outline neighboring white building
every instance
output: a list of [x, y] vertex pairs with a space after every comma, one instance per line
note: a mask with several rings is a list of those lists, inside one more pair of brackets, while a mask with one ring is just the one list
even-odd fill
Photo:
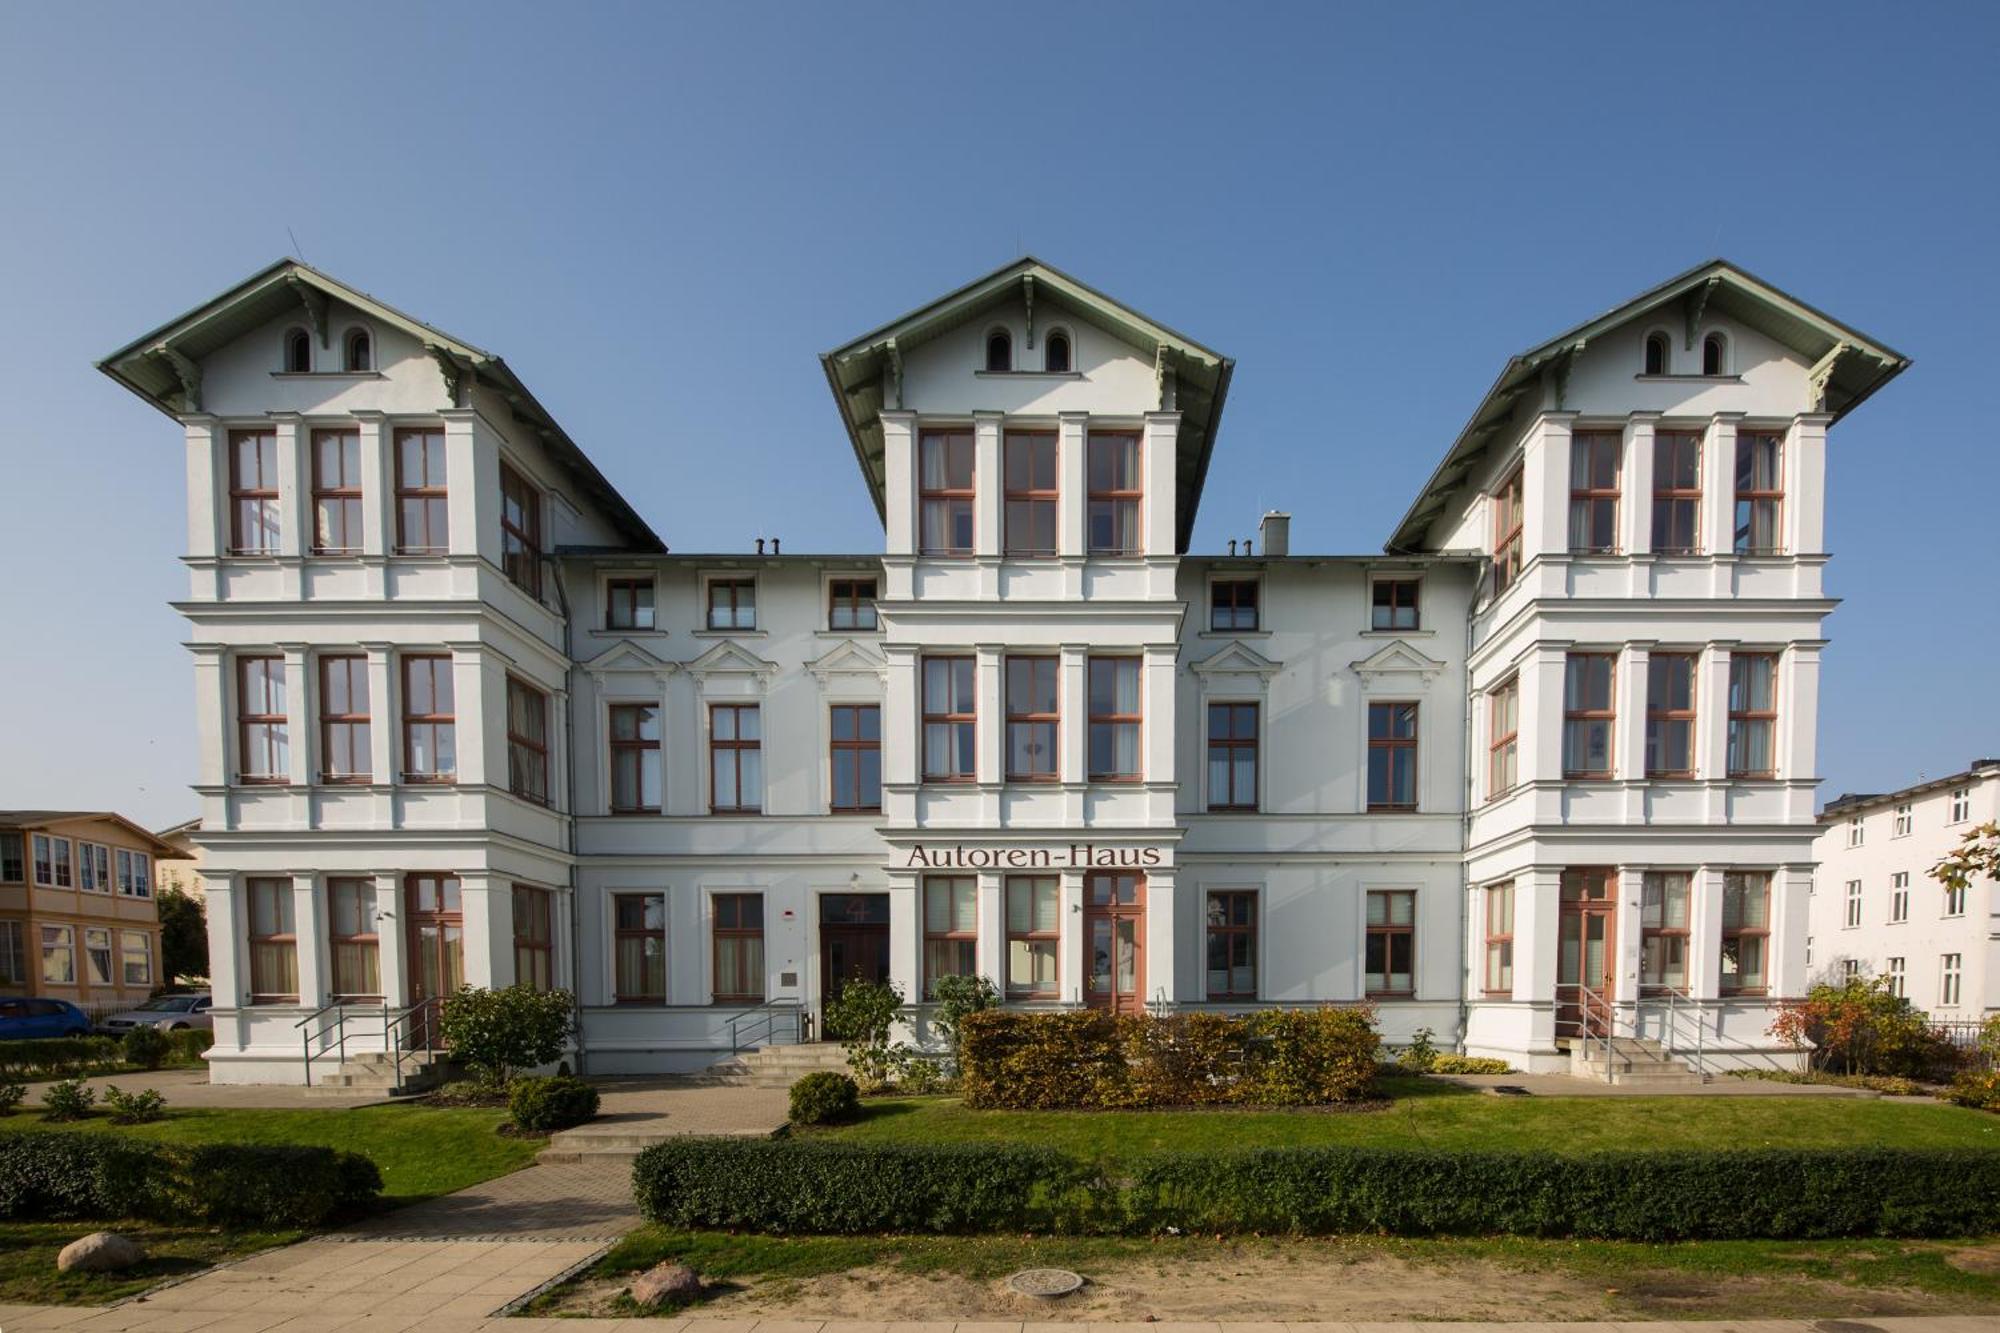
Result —
[[1975, 1021], [2000, 1011], [2000, 882], [1980, 878], [1954, 894], [1928, 874], [1971, 828], [2000, 819], [2000, 759], [1978, 759], [1962, 772], [1885, 794], [1844, 794], [1823, 808], [1816, 850], [1818, 870], [1808, 921], [1809, 972], [1813, 980], [1839, 981], [1851, 976], [1886, 977], [1895, 990], [1938, 1021]]
[[385, 1022], [419, 1041], [427, 1003], [458, 985], [561, 984], [580, 998], [583, 1065], [594, 1072], [690, 1067], [808, 1023], [843, 977], [888, 976], [916, 999], [939, 972], [981, 972], [1023, 1004], [1175, 1009], [1374, 1000], [1391, 1043], [1429, 1026], [1445, 1043], [1550, 1069], [1580, 1029], [1661, 1035], [1668, 991], [1717, 1063], [1790, 1059], [1764, 1035], [1774, 997], [1800, 993], [1811, 849], [1826, 427], [1907, 365], [1900, 356], [1723, 262], [1708, 263], [1510, 362], [1381, 556], [1293, 554], [1282, 514], [1227, 554], [1186, 551], [1234, 363], [1036, 260], [1020, 260], [824, 356], [824, 372], [886, 536], [882, 552], [671, 554], [501, 360], [289, 260], [112, 355], [103, 369], [183, 425], [189, 461], [189, 619], [198, 690], [202, 871], [209, 887], [219, 1080], [299, 1079], [306, 1045], [379, 1043]]

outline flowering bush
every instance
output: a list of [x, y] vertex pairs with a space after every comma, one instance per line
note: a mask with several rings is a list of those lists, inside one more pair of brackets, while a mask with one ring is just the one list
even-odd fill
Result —
[[1942, 1096], [1959, 1105], [2000, 1112], [2000, 1069], [1989, 1069], [1982, 1071], [1966, 1071], [1959, 1074]]
[[1949, 1041], [1936, 1032], [1908, 1000], [1892, 992], [1887, 978], [1855, 978], [1838, 985], [1814, 985], [1803, 1000], [1786, 1001], [1768, 1031], [1797, 1049], [1808, 1050], [1812, 1069], [1831, 1073], [1888, 1075], [1938, 1080], [1950, 1077], [1962, 1058]]

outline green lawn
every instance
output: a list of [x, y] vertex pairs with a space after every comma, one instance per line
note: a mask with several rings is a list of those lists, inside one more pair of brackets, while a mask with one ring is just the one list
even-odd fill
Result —
[[107, 1227], [103, 1222], [0, 1223], [0, 1302], [45, 1305], [98, 1305], [132, 1296], [161, 1282], [198, 1272], [215, 1264], [303, 1238], [300, 1232], [232, 1232], [200, 1227], [179, 1227], [140, 1222], [117, 1222], [114, 1229], [141, 1242], [149, 1258], [138, 1267], [114, 1273], [59, 1273], [55, 1266], [57, 1254], [69, 1242]]
[[953, 1098], [888, 1098], [867, 1100], [858, 1122], [813, 1133], [852, 1142], [1025, 1142], [1051, 1147], [1092, 1160], [1117, 1164], [1167, 1149], [1207, 1151], [1250, 1146], [1339, 1145], [1396, 1147], [1534, 1149], [1568, 1152], [1637, 1147], [1656, 1148], [1867, 1145], [2000, 1148], [2000, 1116], [1942, 1104], [1827, 1097], [1495, 1097], [1433, 1080], [1384, 1079], [1388, 1101], [1354, 1109], [1018, 1112], [969, 1110]]

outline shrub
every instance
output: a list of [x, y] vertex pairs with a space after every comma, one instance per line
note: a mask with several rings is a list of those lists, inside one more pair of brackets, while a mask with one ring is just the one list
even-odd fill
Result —
[[54, 1122], [70, 1122], [87, 1118], [95, 1102], [95, 1093], [79, 1078], [68, 1078], [55, 1083], [45, 1090], [42, 1097], [45, 1119]]
[[60, 1131], [32, 1131], [0, 1134], [0, 1218], [35, 1220], [90, 1217], [159, 1216], [168, 1210], [170, 1163], [165, 1147], [116, 1135]]
[[825, 1006], [826, 1033], [841, 1040], [851, 1069], [862, 1087], [872, 1090], [887, 1085], [902, 1048], [891, 1048], [890, 1034], [904, 1003], [903, 993], [894, 983], [851, 979], [844, 983], [834, 1000]]
[[933, 1023], [946, 1042], [954, 1067], [957, 1063], [964, 1020], [972, 1014], [994, 1009], [1001, 1003], [1001, 997], [993, 982], [981, 975], [935, 977], [933, 984], [934, 1009], [932, 1015]]
[[1931, 1027], [1925, 1016], [1904, 997], [1894, 994], [1886, 977], [1852, 978], [1839, 985], [1822, 983], [1811, 987], [1805, 999], [1785, 1001], [1768, 1031], [1800, 1050], [1808, 1050], [1810, 1068], [1824, 1072], [1891, 1075], [1942, 1081], [1954, 1072], [1963, 1059], [1954, 1046]]
[[1922, 1095], [1930, 1091], [1929, 1086], [1901, 1076], [1856, 1074], [1836, 1074], [1810, 1070], [1806, 1071], [1751, 1069], [1729, 1070], [1732, 1077], [1799, 1085], [1828, 1085], [1867, 1089], [1888, 1095], [1909, 1096]]
[[110, 1066], [119, 1060], [119, 1043], [115, 1038], [87, 1036], [0, 1041], [0, 1076], [29, 1080], [54, 1077], [67, 1077], [86, 1069]]
[[491, 990], [464, 987], [443, 1001], [439, 1032], [454, 1058], [477, 1071], [485, 1080], [504, 1084], [516, 1070], [548, 1065], [560, 1057], [573, 1030], [574, 1008], [570, 993], [560, 990], [540, 991], [522, 984]]
[[165, 1114], [165, 1097], [156, 1090], [146, 1089], [136, 1093], [127, 1093], [114, 1086], [107, 1086], [104, 1093], [104, 1102], [113, 1124], [128, 1125], [153, 1122], [163, 1119]]
[[1514, 1072], [1506, 1060], [1502, 1059], [1442, 1053], [1436, 1056], [1428, 1072], [1441, 1075], [1450, 1074], [1503, 1074]]
[[853, 1078], [830, 1071], [819, 1071], [804, 1075], [791, 1085], [789, 1097], [789, 1119], [795, 1125], [813, 1125], [839, 1122], [853, 1118], [859, 1112], [859, 1089]]
[[358, 1154], [324, 1147], [297, 1145], [208, 1144], [196, 1147], [185, 1156], [177, 1184], [186, 1210], [202, 1220], [228, 1226], [315, 1227], [336, 1214], [356, 1209], [372, 1200], [383, 1186], [379, 1172], [372, 1160]]
[[63, 1131], [0, 1133], [0, 1217], [25, 1220], [136, 1217], [184, 1223], [188, 1218], [244, 1227], [312, 1227], [338, 1212], [365, 1204], [381, 1191], [380, 1175], [373, 1162], [358, 1154], [311, 1146], [218, 1144], [189, 1148], [157, 1144], [118, 1135]]
[[130, 1028], [124, 1035], [121, 1042], [121, 1056], [126, 1063], [147, 1071], [158, 1070], [166, 1060], [172, 1048], [172, 1044], [167, 1034], [152, 1026], [141, 1024]]
[[1961, 1072], [1941, 1095], [1956, 1104], [1979, 1109], [2000, 1111], [2000, 1069], [1989, 1069], [1979, 1071], [1969, 1070]]
[[27, 1087], [18, 1081], [0, 1081], [0, 1115], [8, 1115], [18, 1110], [25, 1098]]
[[190, 1028], [167, 1033], [171, 1062], [177, 1065], [188, 1065], [199, 1064], [203, 1056], [214, 1043], [213, 1030]]
[[648, 1147], [634, 1163], [634, 1189], [642, 1213], [651, 1221], [674, 1227], [740, 1228], [781, 1233], [954, 1232], [1052, 1230], [1074, 1225], [1074, 1209], [1089, 1207], [1088, 1175], [1079, 1164], [1050, 1149], [1017, 1145], [859, 1145], [824, 1139], [778, 1140], [679, 1138]]
[[1434, 1030], [1427, 1026], [1418, 1029], [1413, 1033], [1411, 1042], [1398, 1056], [1397, 1062], [1402, 1068], [1415, 1072], [1432, 1072], [1439, 1058], [1433, 1039]]
[[566, 1129], [585, 1123], [597, 1115], [600, 1104], [599, 1090], [580, 1079], [566, 1074], [552, 1077], [519, 1077], [514, 1080], [508, 1092], [508, 1106], [513, 1123], [523, 1130], [539, 1133]]
[[893, 1052], [892, 1071], [895, 1087], [900, 1092], [912, 1095], [931, 1095], [947, 1089], [953, 1082], [940, 1061], [906, 1046], [900, 1045]]

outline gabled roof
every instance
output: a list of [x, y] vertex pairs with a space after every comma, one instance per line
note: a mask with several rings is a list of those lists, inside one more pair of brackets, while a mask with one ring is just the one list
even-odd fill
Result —
[[114, 823], [138, 840], [149, 846], [159, 859], [190, 859], [189, 854], [122, 815], [109, 811], [8, 810], [0, 812], [0, 829], [29, 831], [42, 830], [59, 823], [96, 819]]
[[98, 361], [99, 369], [169, 416], [200, 411], [200, 359], [272, 320], [288, 314], [303, 320], [325, 346], [329, 339], [328, 300], [337, 301], [414, 338], [435, 358], [454, 400], [463, 404], [463, 384], [469, 379], [492, 388], [508, 402], [516, 419], [533, 431], [552, 457], [640, 551], [663, 551], [667, 548], [499, 356], [440, 331], [293, 258], [279, 260], [223, 293]]
[[1041, 310], [1056, 306], [1153, 355], [1159, 372], [1174, 377], [1175, 402], [1182, 415], [1181, 440], [1195, 447], [1180, 449], [1176, 549], [1186, 551], [1235, 362], [1031, 256], [1026, 256], [821, 356], [823, 367], [878, 512], [885, 512], [884, 449], [880, 413], [900, 409], [901, 361], [915, 348], [980, 317], [986, 312], [1030, 294], [1039, 322]]
[[1695, 267], [1606, 312], [1510, 359], [1384, 548], [1392, 552], [1415, 549], [1427, 527], [1511, 417], [1516, 400], [1595, 337], [1665, 307], [1680, 304], [1690, 335], [1704, 312], [1723, 314], [1798, 352], [1811, 362], [1821, 408], [1838, 420], [1911, 364], [1909, 359], [1719, 257]]

